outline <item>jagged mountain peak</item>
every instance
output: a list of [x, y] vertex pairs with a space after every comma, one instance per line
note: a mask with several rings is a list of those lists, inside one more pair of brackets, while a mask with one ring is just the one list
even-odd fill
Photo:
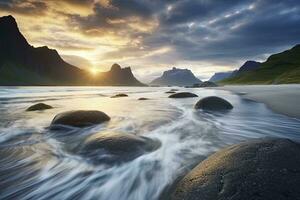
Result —
[[17, 46], [29, 46], [28, 42], [27, 41], [24, 36], [20, 32], [16, 21], [15, 18], [10, 15], [8, 16], [0, 17], [0, 36], [1, 40], [0, 43], [3, 48], [6, 48], [7, 45], [12, 45], [10, 44]]
[[115, 63], [114, 63], [111, 68], [111, 71], [117, 71], [121, 70], [121, 66], [119, 64]]
[[17, 24], [15, 18], [11, 15], [6, 16], [0, 17], [0, 24], [6, 24], [10, 26], [14, 26], [17, 27]]

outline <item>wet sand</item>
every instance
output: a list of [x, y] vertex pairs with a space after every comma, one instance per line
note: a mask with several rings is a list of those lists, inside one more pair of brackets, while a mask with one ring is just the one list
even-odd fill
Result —
[[291, 84], [289, 85], [246, 85], [248, 86], [243, 85], [227, 86], [220, 87], [217, 89], [221, 89], [230, 91], [240, 95], [247, 99], [253, 100], [259, 102], [265, 103], [269, 108], [276, 112], [292, 117], [300, 119], [300, 84]]

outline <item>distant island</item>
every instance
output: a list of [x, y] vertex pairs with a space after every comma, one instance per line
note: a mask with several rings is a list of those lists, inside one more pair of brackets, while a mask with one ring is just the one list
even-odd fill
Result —
[[47, 48], [46, 46], [36, 48], [30, 45], [19, 30], [15, 19], [11, 16], [0, 17], [0, 85], [5, 86], [55, 85], [98, 85], [121, 86], [144, 86], [144, 84], [137, 80], [132, 73], [130, 67], [124, 68], [123, 69], [117, 64], [113, 65], [110, 71], [96, 74], [98, 75], [91, 76], [89, 72], [76, 67], [64, 61], [60, 56], [56, 50]]
[[161, 77], [154, 79], [150, 84], [150, 85], [169, 86], [192, 86], [192, 85], [201, 83], [202, 81], [197, 78], [189, 69], [181, 69], [173, 67], [171, 70], [164, 71]]

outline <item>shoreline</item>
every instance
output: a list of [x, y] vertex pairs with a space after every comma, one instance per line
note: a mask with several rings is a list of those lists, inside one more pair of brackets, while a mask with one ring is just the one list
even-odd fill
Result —
[[211, 89], [217, 89], [229, 91], [241, 96], [243, 98], [263, 103], [269, 108], [275, 112], [294, 118], [300, 119], [300, 84], [288, 84], [284, 85], [227, 85]]

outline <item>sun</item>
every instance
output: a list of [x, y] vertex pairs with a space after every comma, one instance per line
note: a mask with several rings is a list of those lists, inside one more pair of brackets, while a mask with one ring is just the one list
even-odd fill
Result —
[[92, 68], [91, 67], [90, 72], [93, 76], [95, 76], [99, 73], [98, 69], [94, 68]]

